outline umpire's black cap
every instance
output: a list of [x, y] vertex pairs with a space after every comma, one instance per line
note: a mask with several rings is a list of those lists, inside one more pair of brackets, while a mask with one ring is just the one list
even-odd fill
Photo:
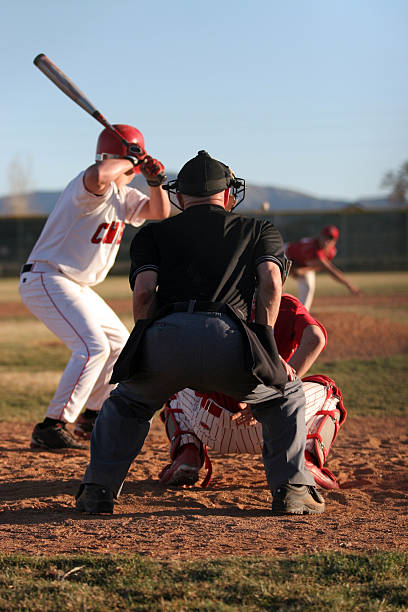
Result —
[[176, 201], [171, 198], [178, 193], [198, 197], [203, 197], [210, 196], [231, 188], [231, 192], [236, 202], [235, 207], [245, 198], [245, 180], [237, 177], [227, 165], [213, 158], [206, 151], [202, 150], [198, 152], [197, 156], [190, 160], [183, 166], [175, 180], [170, 181], [161, 187], [169, 193], [169, 198], [173, 205], [183, 210]]
[[180, 171], [177, 177], [177, 191], [183, 194], [200, 197], [209, 196], [221, 192], [230, 187], [233, 176], [230, 169], [223, 163], [213, 158], [205, 151], [202, 150], [198, 152], [197, 156], [187, 162]]

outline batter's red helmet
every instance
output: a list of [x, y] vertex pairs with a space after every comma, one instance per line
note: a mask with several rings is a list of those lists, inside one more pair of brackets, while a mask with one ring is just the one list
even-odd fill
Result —
[[[95, 161], [100, 161], [111, 158], [122, 158], [128, 154], [126, 147], [114, 133], [106, 128], [100, 133], [97, 143]], [[114, 124], [115, 129], [117, 129], [126, 141], [140, 145], [143, 149], [145, 148], [143, 135], [138, 129], [130, 125], [118, 124]], [[135, 173], [140, 173], [140, 169], [136, 166], [134, 170]]]

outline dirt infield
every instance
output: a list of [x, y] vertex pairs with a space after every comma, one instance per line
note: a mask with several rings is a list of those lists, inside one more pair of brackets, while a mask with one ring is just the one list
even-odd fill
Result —
[[[27, 424], [0, 423], [0, 532], [2, 552], [40, 554], [97, 552], [102, 553], [137, 553], [161, 559], [187, 559], [223, 556], [264, 554], [283, 555], [330, 550], [364, 551], [371, 550], [408, 550], [408, 419], [402, 417], [378, 418], [349, 417], [336, 440], [328, 466], [340, 480], [341, 490], [324, 493], [327, 509], [321, 517], [271, 517], [271, 501], [260, 457], [246, 455], [223, 458], [212, 454], [214, 476], [209, 488], [194, 487], [177, 489], [158, 485], [157, 474], [168, 461], [168, 446], [160, 421], [156, 419], [140, 456], [131, 468], [113, 517], [82, 516], [74, 511], [73, 497], [88, 461], [88, 451], [68, 451], [53, 453], [29, 451], [28, 444], [32, 426]], [[387, 320], [381, 321], [381, 335], [378, 334], [378, 320], [368, 315], [359, 316], [345, 310], [340, 314], [330, 309], [330, 302], [316, 300], [316, 315], [328, 328], [330, 343], [322, 361], [346, 356], [360, 358], [401, 353], [408, 348], [408, 325]]]
[[[293, 554], [323, 550], [346, 550], [363, 552], [374, 549], [408, 551], [408, 439], [406, 419], [377, 419], [349, 418], [335, 444], [330, 461], [330, 468], [341, 479], [341, 490], [325, 493], [327, 512], [319, 517], [272, 517], [269, 512], [271, 503], [260, 458], [248, 456], [213, 457], [214, 477], [208, 490], [196, 487], [177, 489], [164, 488], [157, 483], [157, 473], [168, 461], [167, 445], [160, 422], [156, 419], [139, 459], [132, 467], [113, 517], [82, 516], [73, 510], [73, 497], [87, 463], [87, 451], [68, 451], [61, 454], [28, 451], [29, 426], [0, 424], [2, 440], [0, 523], [1, 550], [5, 552], [39, 554], [98, 552], [103, 553], [138, 553], [162, 559], [204, 558], [228, 555]], [[396, 446], [394, 434], [397, 430], [406, 432]]]

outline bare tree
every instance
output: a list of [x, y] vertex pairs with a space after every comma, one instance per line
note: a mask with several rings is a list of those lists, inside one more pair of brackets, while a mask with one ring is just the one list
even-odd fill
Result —
[[406, 160], [396, 172], [390, 171], [385, 175], [380, 186], [383, 188], [392, 189], [388, 197], [390, 201], [404, 205], [408, 204], [408, 162]]
[[20, 157], [16, 157], [10, 161], [8, 168], [8, 177], [10, 189], [8, 201], [8, 209], [11, 214], [20, 216], [28, 213], [30, 208], [28, 193], [29, 190], [32, 186], [32, 165], [29, 160], [22, 161]]

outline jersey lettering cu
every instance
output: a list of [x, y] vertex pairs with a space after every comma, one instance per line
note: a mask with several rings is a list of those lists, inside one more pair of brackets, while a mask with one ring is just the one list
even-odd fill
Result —
[[49, 216], [39, 238], [28, 259], [29, 262], [45, 262], [58, 269], [70, 279], [83, 285], [92, 286], [102, 282], [113, 265], [120, 245], [126, 223], [138, 227], [145, 221], [140, 216], [144, 205], [148, 202], [148, 197], [133, 188], [125, 186], [119, 190], [113, 182], [106, 193], [100, 196], [89, 193], [85, 188], [83, 182], [84, 172], [81, 173], [71, 181], [61, 195]]

